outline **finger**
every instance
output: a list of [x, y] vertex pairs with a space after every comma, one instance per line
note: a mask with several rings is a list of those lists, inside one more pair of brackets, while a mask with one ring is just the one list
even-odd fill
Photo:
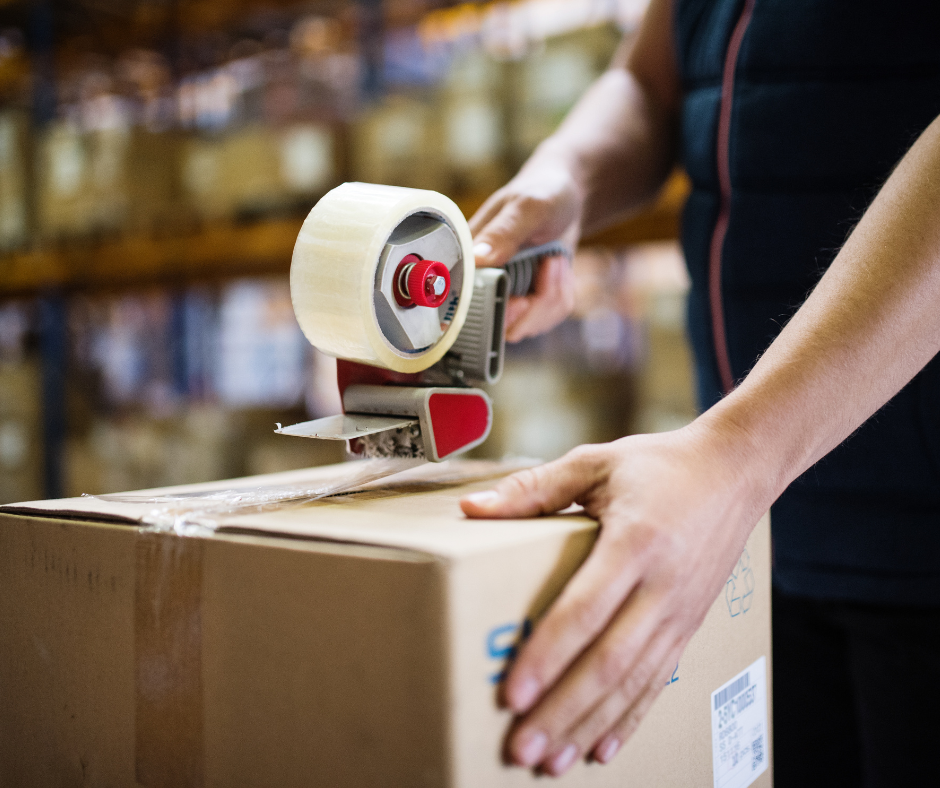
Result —
[[546, 332], [560, 323], [571, 313], [574, 305], [574, 284], [573, 273], [566, 257], [557, 256], [545, 259], [539, 268], [535, 292], [529, 296], [529, 309], [511, 324], [507, 322], [507, 341], [514, 342]]
[[574, 274], [570, 260], [563, 256], [557, 256], [546, 260], [547, 269], [543, 283], [538, 281], [534, 297], [537, 302], [538, 311], [552, 321], [546, 326], [541, 326], [540, 331], [555, 325], [570, 314], [574, 307], [575, 285]]
[[511, 297], [508, 301], [505, 318], [505, 324], [507, 327], [507, 341], [513, 341], [509, 335], [513, 325], [531, 308], [531, 299], [527, 296]]
[[[614, 614], [599, 622], [603, 632], [552, 688], [514, 733], [509, 748], [510, 755], [524, 766], [536, 765], [519, 760], [532, 755], [527, 743], [539, 738], [546, 742], [546, 765], [559, 760], [564, 763], [573, 743], [578, 754], [587, 752], [632, 704], [645, 687], [670, 644], [660, 644], [657, 632], [663, 623], [657, 610], [661, 602], [648, 591], [640, 589], [618, 611], [618, 597], [606, 601], [614, 606]], [[600, 728], [592, 739], [574, 739], [571, 733], [613, 694], [615, 706], [607, 711], [607, 726]], [[597, 633], [589, 631], [580, 646], [594, 639]], [[573, 651], [579, 645], [569, 636], [568, 646]], [[613, 577], [613, 582], [618, 585], [630, 579]], [[557, 659], [560, 644], [556, 641], [554, 645]], [[520, 663], [527, 657], [523, 653]]]
[[552, 257], [543, 260], [537, 269], [534, 290], [526, 298], [527, 308], [513, 321], [507, 320], [506, 339], [510, 342], [516, 342], [539, 333], [538, 326], [545, 322], [545, 312], [554, 312], [556, 308], [552, 301], [553, 295], [557, 299], [559, 284], [557, 265], [556, 261], [564, 258]]
[[476, 235], [496, 214], [506, 199], [506, 193], [504, 189], [500, 189], [490, 195], [470, 219], [468, 223], [471, 234]]
[[512, 474], [499, 482], [494, 489], [471, 494], [461, 499], [460, 504], [463, 511], [468, 517], [487, 518], [523, 518], [556, 512], [567, 507], [578, 500], [605, 477], [606, 469], [606, 455], [605, 446], [577, 447], [558, 460]]
[[[553, 745], [548, 748], [543, 767], [551, 774], [559, 774], [570, 765], [568, 756], [573, 749], [578, 756], [600, 752], [609, 760], [625, 740], [618, 737], [615, 746], [607, 738], [632, 709], [651, 693], [654, 698], [665, 685], [674, 669], [677, 652], [677, 637], [671, 633], [665, 633], [654, 637], [643, 652], [614, 685], [605, 690], [594, 705], [567, 731], [548, 733]], [[541, 714], [541, 707], [536, 711]]]
[[545, 221], [545, 210], [541, 202], [522, 198], [506, 200], [500, 207], [498, 211], [474, 237], [474, 252], [477, 267], [504, 265], [511, 257]]
[[[630, 553], [611, 549], [600, 541], [538, 625], [530, 639], [523, 645], [505, 680], [503, 697], [507, 706], [517, 714], [524, 714], [534, 707], [580, 655], [589, 647], [612, 620], [644, 574], [646, 561], [630, 558]], [[643, 643], [652, 635], [640, 618], [636, 632], [624, 642], [618, 655], [612, 652], [607, 661], [633, 659]], [[567, 713], [572, 724], [583, 709], [583, 705]], [[588, 702], [597, 698], [601, 690], [596, 687], [590, 689]], [[611, 686], [610, 668], [605, 668], [606, 686]], [[645, 606], [636, 603], [635, 617], [641, 613]], [[565, 699], [563, 695], [556, 699], [557, 706]], [[569, 706], [578, 707], [578, 701], [572, 700]]]
[[635, 732], [655, 701], [666, 685], [681, 654], [681, 648], [677, 648], [664, 662], [664, 667], [650, 683], [646, 691], [591, 751], [591, 756], [602, 764], [609, 763], [616, 754]]
[[[532, 636], [523, 646], [504, 683], [504, 701], [517, 715], [528, 712], [582, 652], [586, 650], [621, 609], [630, 614], [624, 634], [625, 644], [618, 649], [608, 649], [609, 661], [616, 667], [616, 660], [631, 659], [654, 634], [648, 627], [662, 622], [658, 615], [643, 617], [651, 591], [636, 591], [636, 598], [623, 605], [652, 563], [658, 560], [662, 550], [662, 542], [656, 529], [639, 522], [621, 522], [613, 526], [604, 520], [606, 485], [599, 485], [595, 497], [586, 502], [587, 509], [601, 512], [601, 534], [590, 555], [537, 626]], [[612, 669], [604, 668], [610, 686]]]
[[491, 266], [492, 247], [490, 243], [485, 241], [481, 242], [475, 238], [483, 229], [499, 212], [507, 200], [506, 191], [501, 189], [489, 197], [475, 213], [468, 223], [471, 234], [475, 240], [473, 248], [475, 267], [487, 267]]

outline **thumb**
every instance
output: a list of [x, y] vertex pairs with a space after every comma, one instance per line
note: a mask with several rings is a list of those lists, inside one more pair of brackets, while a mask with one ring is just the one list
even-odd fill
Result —
[[582, 499], [606, 475], [605, 464], [596, 447], [582, 446], [570, 452], [559, 460], [512, 474], [501, 481], [493, 489], [470, 494], [461, 499], [460, 504], [464, 513], [471, 518], [514, 518], [529, 517], [557, 512]]
[[527, 204], [519, 200], [510, 200], [503, 204], [499, 211], [474, 237], [474, 255], [477, 267], [490, 267], [504, 265], [512, 256], [533, 234], [545, 221], [541, 211], [530, 207], [522, 207]]

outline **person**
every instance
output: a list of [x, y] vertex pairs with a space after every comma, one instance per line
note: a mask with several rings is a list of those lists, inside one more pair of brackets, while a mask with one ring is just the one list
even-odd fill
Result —
[[[490, 197], [471, 222], [478, 265], [500, 265], [519, 247], [561, 237], [571, 242], [650, 199], [679, 160], [693, 181], [683, 220], [682, 243], [690, 273], [689, 322], [703, 413], [684, 429], [577, 448], [558, 460], [511, 476], [491, 489], [462, 499], [469, 517], [500, 518], [549, 514], [577, 502], [602, 525], [594, 550], [523, 645], [504, 683], [504, 701], [517, 717], [506, 744], [512, 762], [558, 776], [581, 757], [607, 763], [638, 726], [730, 573], [755, 522], [772, 506], [775, 772], [777, 786], [932, 784], [932, 746], [940, 733], [940, 365], [940, 27], [939, 4], [900, 0], [889, 5], [867, 0], [654, 0], [623, 63], [603, 74], [509, 183]], [[534, 294], [509, 305], [507, 339], [516, 340], [546, 331], [571, 309], [572, 273], [563, 258], [543, 262]]]

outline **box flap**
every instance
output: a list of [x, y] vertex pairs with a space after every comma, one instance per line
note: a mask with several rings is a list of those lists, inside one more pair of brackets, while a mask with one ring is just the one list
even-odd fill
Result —
[[[488, 461], [454, 460], [438, 464], [427, 463], [350, 488], [350, 480], [366, 479], [384, 467], [358, 462], [202, 484], [149, 490], [104, 497], [82, 497], [0, 506], [0, 512], [134, 525], [151, 524], [172, 529], [174, 521], [197, 523], [222, 533], [254, 532], [295, 537], [407, 548], [450, 558], [490, 550], [511, 544], [541, 539], [549, 535], [597, 528], [596, 522], [577, 512], [525, 520], [468, 520], [459, 509], [459, 498], [469, 492], [490, 488], [496, 479], [532, 463], [528, 461]], [[278, 495], [319, 491], [325, 494], [316, 500], [278, 500]], [[385, 465], [386, 473], [395, 468]]]

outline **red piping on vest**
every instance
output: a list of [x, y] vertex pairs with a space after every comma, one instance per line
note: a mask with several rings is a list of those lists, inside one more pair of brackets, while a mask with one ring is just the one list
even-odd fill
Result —
[[727, 341], [721, 285], [722, 257], [725, 238], [729, 223], [731, 192], [729, 153], [730, 129], [735, 73], [739, 51], [753, 12], [755, 0], [746, 0], [740, 16], [734, 28], [727, 48], [723, 70], [717, 139], [717, 164], [720, 192], [720, 208], [711, 240], [709, 256], [709, 294], [711, 310], [713, 340], [722, 390], [726, 395], [734, 388], [734, 382]]

